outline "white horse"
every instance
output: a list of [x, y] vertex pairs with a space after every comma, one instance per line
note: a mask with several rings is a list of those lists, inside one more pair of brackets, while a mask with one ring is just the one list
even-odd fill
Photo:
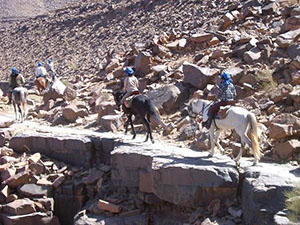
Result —
[[[251, 149], [253, 153], [255, 158], [254, 165], [257, 164], [261, 157], [261, 152], [258, 140], [257, 123], [255, 115], [244, 108], [241, 107], [231, 106], [227, 112], [227, 116], [223, 119], [215, 119], [215, 122], [213, 121], [209, 130], [211, 147], [210, 152], [210, 156], [214, 156], [215, 143], [222, 153], [224, 150], [220, 144], [219, 141], [220, 132], [224, 129], [235, 129], [235, 130], [241, 138], [241, 147], [240, 151], [238, 155], [234, 160], [238, 163], [242, 155], [245, 144], [247, 144]], [[188, 105], [188, 109], [189, 113], [193, 118], [195, 114], [196, 115], [203, 114], [203, 119], [205, 122], [208, 118], [208, 111], [213, 102], [205, 100], [197, 99], [192, 99]], [[247, 135], [248, 131], [250, 131], [250, 139]]]
[[19, 122], [23, 122], [26, 117], [27, 111], [26, 112], [27, 99], [26, 99], [28, 94], [27, 91], [27, 89], [23, 87], [17, 87], [13, 89], [12, 94], [12, 101], [14, 108], [15, 115], [15, 119], [21, 121]]

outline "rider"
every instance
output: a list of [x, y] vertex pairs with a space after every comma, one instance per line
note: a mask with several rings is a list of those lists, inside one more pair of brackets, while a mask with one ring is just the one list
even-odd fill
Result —
[[130, 96], [134, 91], [138, 91], [139, 84], [138, 80], [134, 75], [135, 72], [131, 67], [127, 67], [125, 70], [126, 77], [124, 81], [124, 85], [122, 91], [127, 93], [122, 97], [121, 102], [121, 104], [124, 104], [126, 98]]
[[11, 94], [13, 89], [17, 87], [22, 87], [24, 85], [25, 81], [25, 80], [22, 74], [21, 75], [16, 67], [14, 67], [13, 66], [12, 71], [10, 75], [10, 78], [8, 92], [7, 91], [9, 100], [8, 104], [11, 104]]
[[43, 65], [43, 64], [42, 62], [38, 62], [38, 65], [35, 71], [35, 74], [36, 78], [43, 77], [48, 80], [47, 75], [48, 75], [47, 71]]
[[52, 80], [53, 82], [55, 78], [55, 73], [54, 66], [53, 62], [51, 58], [49, 58], [47, 63], [46, 66], [47, 72], [48, 70]]
[[204, 122], [203, 126], [209, 129], [211, 125], [213, 119], [215, 115], [219, 110], [220, 106], [231, 105], [233, 105], [236, 97], [236, 90], [233, 84], [233, 82], [229, 73], [223, 72], [221, 75], [221, 83], [216, 93], [215, 100], [216, 98], [217, 103], [216, 103], [209, 108], [208, 115], [208, 120]]

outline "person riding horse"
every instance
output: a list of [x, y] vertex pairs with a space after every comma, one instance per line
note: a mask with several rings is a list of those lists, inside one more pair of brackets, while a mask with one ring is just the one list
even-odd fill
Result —
[[24, 77], [23, 76], [18, 70], [16, 67], [13, 67], [10, 76], [8, 92], [7, 91], [9, 100], [8, 104], [11, 104], [12, 101], [11, 94], [14, 88], [15, 89], [17, 87], [22, 87], [24, 85], [25, 81]]
[[124, 105], [126, 98], [130, 96], [135, 92], [138, 92], [139, 83], [138, 79], [134, 76], [135, 71], [130, 67], [128, 67], [125, 69], [126, 77], [124, 80], [124, 85], [122, 91], [127, 93], [123, 96], [121, 100], [121, 104]]
[[52, 81], [54, 81], [56, 76], [55, 75], [54, 65], [52, 60], [53, 59], [49, 58], [47, 63], [46, 65], [46, 69], [49, 73], [51, 77]]
[[44, 77], [47, 81], [49, 81], [48, 79], [48, 75], [47, 71], [43, 65], [43, 64], [42, 62], [38, 62], [38, 65], [35, 71], [35, 73], [36, 79], [40, 77]]
[[203, 126], [209, 129], [214, 118], [216, 114], [219, 110], [220, 106], [233, 105], [236, 97], [236, 90], [233, 84], [233, 82], [229, 73], [223, 72], [221, 75], [222, 82], [221, 83], [218, 90], [217, 90], [215, 98], [217, 102], [210, 107], [208, 113], [208, 118], [204, 123], [203, 121]]

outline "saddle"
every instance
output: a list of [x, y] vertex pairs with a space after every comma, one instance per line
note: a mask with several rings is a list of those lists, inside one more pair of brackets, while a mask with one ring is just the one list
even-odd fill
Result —
[[138, 91], [133, 91], [130, 96], [125, 99], [124, 104], [126, 107], [126, 108], [130, 108], [133, 100], [136, 96], [140, 95], [142, 94]]
[[231, 105], [227, 105], [225, 106], [221, 106], [215, 117], [215, 119], [225, 119], [228, 114], [228, 110], [230, 109]]

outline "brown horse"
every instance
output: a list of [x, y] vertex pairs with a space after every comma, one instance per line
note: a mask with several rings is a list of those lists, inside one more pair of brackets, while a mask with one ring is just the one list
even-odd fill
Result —
[[43, 77], [38, 77], [37, 79], [36, 77], [35, 84], [36, 85], [38, 92], [39, 90], [40, 95], [42, 94], [49, 85], [50, 84], [49, 80]]

